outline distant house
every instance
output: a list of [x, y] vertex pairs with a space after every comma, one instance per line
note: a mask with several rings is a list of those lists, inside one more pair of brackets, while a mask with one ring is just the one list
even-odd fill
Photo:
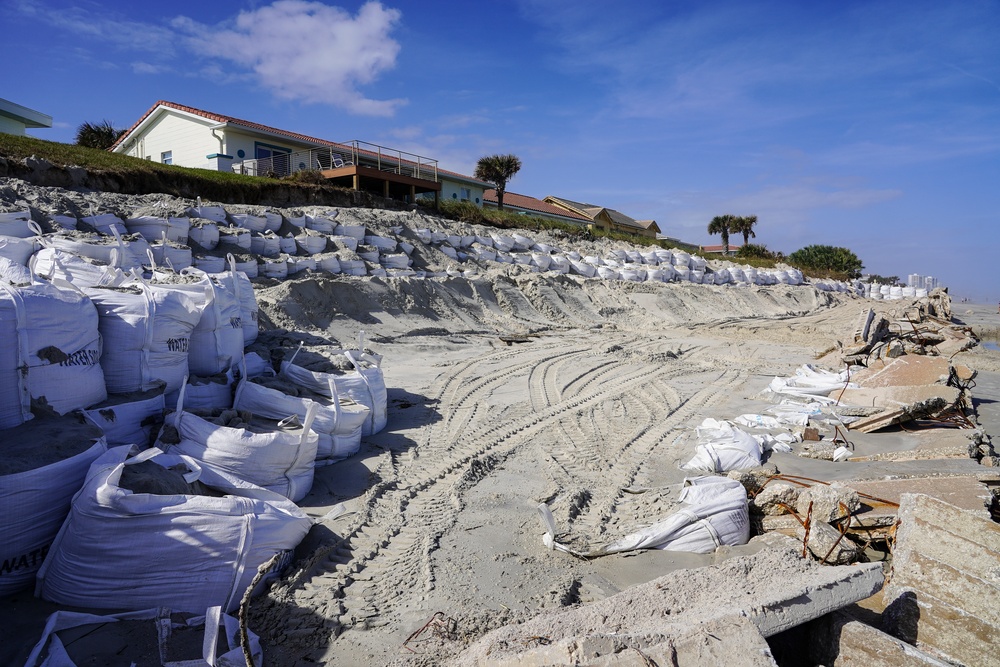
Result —
[[42, 113], [17, 104], [4, 99], [0, 99], [0, 133], [24, 136], [27, 128], [52, 128], [52, 117]]
[[[504, 210], [536, 216], [579, 225], [589, 225], [593, 222], [590, 218], [556, 206], [545, 201], [528, 196], [506, 191], [504, 195]], [[498, 207], [497, 193], [495, 189], [485, 190], [483, 202], [486, 207]]]
[[168, 164], [262, 176], [285, 176], [301, 170], [317, 170], [333, 184], [408, 201], [418, 196], [465, 198], [480, 204], [488, 183], [461, 174], [440, 169], [436, 160], [403, 151], [361, 141], [335, 142], [162, 100], [156, 103], [130, 128], [122, 135], [111, 149], [115, 152]]
[[572, 213], [588, 218], [595, 225], [606, 230], [655, 238], [661, 231], [655, 221], [651, 220], [642, 221], [634, 219], [616, 210], [592, 204], [577, 202], [562, 198], [548, 196], [544, 198], [544, 202]]
[[[699, 252], [714, 254], [723, 254], [724, 246], [720, 244], [718, 245], [702, 245], [698, 247]], [[739, 251], [742, 246], [730, 244], [728, 254], [729, 256], [734, 255]]]

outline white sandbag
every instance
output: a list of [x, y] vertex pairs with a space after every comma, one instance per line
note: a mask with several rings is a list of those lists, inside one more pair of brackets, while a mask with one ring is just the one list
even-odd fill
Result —
[[295, 242], [298, 249], [309, 255], [313, 255], [326, 251], [327, 241], [325, 236], [314, 234], [303, 233], [295, 237]]
[[849, 370], [837, 372], [823, 370], [807, 364], [796, 369], [795, 374], [788, 378], [775, 377], [768, 386], [769, 391], [783, 395], [807, 397], [811, 400], [823, 403], [832, 403], [836, 400], [828, 397], [829, 393], [846, 388], [857, 388], [858, 384], [849, 382]]
[[[161, 664], [170, 667], [194, 667], [215, 666], [246, 667], [246, 660], [241, 643], [239, 621], [231, 615], [221, 613], [221, 608], [216, 606], [196, 616], [189, 613], [172, 612], [167, 606], [110, 615], [99, 615], [61, 610], [49, 615], [40, 640], [33, 647], [25, 665], [32, 667], [40, 664], [46, 667], [82, 667], [95, 664], [120, 664], [151, 664], [146, 642], [137, 641], [111, 656], [123, 640], [122, 633], [128, 631], [114, 625], [120, 622], [129, 623], [130, 629], [137, 622], [147, 622], [149, 627], [144, 631], [157, 637], [158, 656], [167, 656]], [[247, 629], [247, 642], [254, 665], [259, 667], [265, 663], [258, 635]], [[83, 649], [77, 641], [64, 644], [59, 633], [72, 630], [71, 637], [86, 636]], [[107, 646], [109, 654], [105, 656], [88, 649]], [[222, 630], [223, 648], [220, 653], [220, 625]]]
[[162, 422], [165, 403], [162, 388], [145, 393], [142, 397], [136, 398], [129, 396], [109, 396], [107, 400], [82, 412], [88, 421], [102, 430], [109, 446], [136, 445], [146, 449], [151, 443], [151, 435], [155, 427]]
[[761, 445], [751, 435], [727, 422], [708, 418], [697, 428], [699, 444], [696, 448], [696, 454], [689, 462], [681, 466], [682, 470], [710, 473], [723, 473], [733, 470], [744, 470], [759, 466], [761, 462]]
[[28, 238], [36, 235], [36, 231], [31, 224], [31, 217], [30, 210], [23, 210], [19, 211], [4, 212], [0, 213], [0, 236], [7, 236], [21, 238]]
[[619, 272], [617, 269], [606, 266], [598, 266], [596, 268], [598, 276], [603, 279], [608, 280], [615, 280], [619, 279]]
[[360, 245], [357, 250], [357, 253], [360, 258], [365, 261], [376, 265], [379, 261], [380, 252], [377, 249], [370, 246], [366, 246]]
[[266, 376], [276, 376], [276, 374], [268, 362], [255, 352], [249, 352], [244, 355], [243, 371], [245, 377], [252, 378]]
[[225, 223], [227, 220], [226, 212], [222, 206], [206, 206], [201, 204], [199, 199], [198, 205], [187, 210], [189, 217], [206, 219], [221, 223]]
[[379, 261], [382, 266], [387, 269], [404, 269], [409, 268], [411, 261], [407, 255], [402, 253], [395, 253], [393, 254], [384, 254], [379, 257]]
[[394, 239], [375, 235], [366, 235], [364, 238], [364, 244], [378, 248], [381, 252], [388, 253], [396, 252], [399, 243]]
[[265, 231], [267, 227], [267, 221], [266, 217], [243, 213], [230, 214], [230, 216], [237, 226], [248, 230], [255, 233], [261, 233]]
[[150, 285], [143, 281], [133, 281], [113, 288], [98, 287], [88, 288], [88, 294], [97, 310], [99, 318], [99, 328], [104, 344], [100, 361], [108, 391], [114, 393], [146, 391], [157, 387], [160, 382], [166, 383], [167, 391], [179, 390], [188, 374], [188, 358], [192, 333], [202, 317], [198, 301], [171, 286]]
[[387, 422], [386, 410], [387, 392], [380, 366], [381, 356], [353, 351], [339, 351], [354, 367], [354, 371], [341, 374], [316, 372], [293, 364], [295, 355], [289, 360], [281, 362], [281, 375], [294, 383], [318, 394], [332, 398], [329, 382], [333, 380], [338, 393], [368, 407], [371, 412], [364, 425], [363, 436], [377, 433], [385, 427]]
[[350, 225], [338, 224], [332, 234], [339, 236], [346, 236], [356, 239], [359, 243], [364, 241], [366, 234], [366, 227], [363, 225]]
[[[275, 555], [293, 549], [307, 532], [313, 521], [288, 499], [188, 457], [164, 454], [153, 448], [130, 458], [131, 447], [119, 447], [110, 449], [93, 463], [81, 491], [75, 496], [69, 513], [37, 575], [36, 596], [62, 605], [104, 609], [136, 610], [159, 605], [193, 612], [217, 605], [230, 612], [235, 610], [259, 567]], [[181, 494], [134, 493], [118, 485], [125, 467], [149, 460], [162, 467], [182, 467], [188, 484], [197, 481], [225, 495], [221, 497]]]
[[222, 257], [211, 255], [202, 255], [193, 257], [193, 268], [211, 274], [224, 271], [226, 266], [226, 260]]
[[[311, 405], [300, 425], [297, 418], [287, 421], [264, 421], [255, 419], [247, 426], [240, 428], [220, 426], [189, 412], [183, 412], [183, 392], [175, 412], [166, 419], [177, 431], [181, 442], [173, 444], [161, 440], [156, 444], [167, 453], [187, 455], [201, 462], [206, 462], [242, 479], [296, 501], [301, 500], [312, 487], [318, 440], [317, 434], [311, 428], [318, 405]], [[292, 414], [285, 414], [280, 420], [287, 420]]]
[[219, 249], [229, 252], [236, 253], [249, 251], [251, 247], [251, 234], [249, 230], [238, 227], [223, 227], [219, 229]]
[[9, 444], [42, 448], [55, 443], [35, 442], [42, 419], [36, 419], [23, 426], [10, 429], [0, 434], [0, 472], [0, 532], [4, 542], [0, 560], [0, 597], [34, 586], [36, 574], [69, 510], [71, 498], [81, 488], [91, 463], [107, 450], [106, 441], [95, 428], [83, 429], [83, 440], [66, 452], [76, 452], [62, 459], [37, 467], [15, 466]]
[[30, 400], [44, 398], [55, 411], [62, 414], [103, 401], [107, 397], [103, 372], [99, 362], [101, 354], [101, 337], [98, 330], [98, 314], [91, 300], [78, 291], [60, 288], [47, 282], [38, 282], [25, 286], [16, 286], [0, 282], [0, 376], [0, 428], [14, 427], [30, 418]]
[[129, 233], [122, 219], [115, 215], [110, 213], [84, 217], [78, 221], [88, 225], [101, 234], [110, 235], [124, 235]]
[[509, 252], [513, 250], [515, 241], [513, 237], [498, 234], [490, 233], [491, 238], [494, 246], [498, 251]]
[[548, 253], [533, 252], [529, 254], [531, 265], [538, 267], [542, 271], [547, 271], [551, 263], [551, 257]]
[[8, 259], [21, 265], [27, 265], [30, 257], [41, 248], [38, 238], [22, 238], [14, 236], [8, 236], [0, 235], [0, 258]]
[[81, 289], [96, 286], [116, 286], [128, 281], [129, 277], [120, 269], [89, 259], [77, 256], [52, 248], [42, 248], [29, 261], [30, 268], [36, 275], [49, 281], [63, 280]]
[[266, 232], [263, 234], [251, 237], [251, 253], [265, 257], [276, 257], [281, 251], [281, 245], [279, 237], [272, 232]]
[[335, 253], [326, 253], [315, 256], [317, 270], [335, 274], [341, 272], [341, 268], [339, 259]]
[[[189, 410], [223, 410], [232, 408], [235, 389], [238, 383], [236, 375], [242, 372], [231, 370], [208, 376], [201, 376], [193, 375], [188, 378], [184, 390], [184, 398], [185, 404]], [[180, 396], [179, 391], [166, 395], [166, 408], [174, 410]]]
[[290, 225], [297, 228], [301, 229], [305, 228], [306, 216], [305, 215], [301, 216], [295, 216], [287, 218]]
[[154, 271], [156, 266], [164, 266], [178, 272], [193, 265], [193, 257], [191, 249], [189, 247], [170, 242], [165, 243], [162, 242], [152, 245], [152, 260]]
[[721, 477], [708, 476], [685, 479], [685, 486], [679, 497], [682, 506], [677, 512], [650, 526], [590, 552], [579, 552], [555, 541], [555, 521], [547, 506], [541, 503], [538, 508], [544, 529], [543, 543], [549, 548], [587, 558], [642, 549], [657, 549], [707, 554], [715, 552], [718, 547], [746, 544], [749, 539], [749, 515], [746, 491], [739, 481]]
[[279, 249], [281, 253], [293, 255], [298, 251], [298, 247], [294, 237], [290, 233], [284, 237], [279, 237]]
[[597, 273], [597, 267], [583, 261], [569, 259], [569, 260], [573, 273], [589, 278], [594, 277]]
[[265, 212], [264, 216], [265, 218], [265, 231], [267, 232], [276, 233], [281, 227], [283, 222], [283, 218], [281, 214], [277, 212]]
[[70, 254], [96, 260], [102, 263], [124, 269], [141, 268], [148, 259], [149, 243], [139, 235], [122, 236], [115, 232], [112, 239], [97, 235], [78, 233], [72, 236], [59, 233], [45, 236], [43, 247], [58, 249]]
[[234, 261], [235, 271], [244, 273], [248, 279], [258, 277], [259, 267], [257, 258], [252, 255], [238, 255]]
[[289, 275], [294, 275], [303, 272], [307, 270], [314, 271], [317, 265], [314, 257], [303, 257], [293, 256], [288, 258], [287, 263]]
[[325, 234], [333, 234], [335, 230], [338, 226], [336, 222], [332, 219], [324, 217], [317, 217], [306, 215], [305, 228]]
[[356, 252], [360, 241], [354, 237], [342, 235], [334, 235], [329, 237], [330, 241], [336, 246], [340, 248], [345, 248]]
[[342, 258], [338, 261], [340, 262], [341, 272], [346, 275], [359, 276], [363, 276], [367, 275], [367, 269], [362, 259], [352, 260]]
[[188, 234], [189, 243], [195, 244], [206, 250], [213, 250], [219, 245], [219, 228], [217, 223], [204, 220], [199, 220], [191, 222]]
[[245, 336], [239, 295], [230, 284], [215, 277], [220, 274], [207, 274], [197, 269], [185, 269], [181, 275], [201, 278], [196, 282], [160, 283], [185, 293], [201, 305], [201, 317], [190, 338], [189, 355], [190, 374], [208, 376], [223, 372], [239, 362], [242, 357]]
[[159, 241], [165, 233], [167, 240], [185, 245], [188, 241], [188, 236], [190, 228], [190, 218], [184, 217], [174, 217], [164, 218], [152, 216], [141, 216], [127, 219], [124, 224], [129, 233], [139, 234], [149, 242]]
[[527, 251], [534, 245], [534, 241], [530, 238], [514, 232], [511, 236], [513, 240], [513, 250], [518, 251]]
[[77, 220], [76, 216], [55, 214], [57, 215], [50, 215], [49, 220], [55, 227], [66, 230], [75, 230], [77, 227]]
[[244, 380], [238, 387], [233, 408], [271, 419], [280, 419], [295, 414], [301, 421], [305, 419], [310, 408], [315, 406], [316, 410], [312, 428], [319, 436], [316, 455], [317, 462], [329, 463], [353, 455], [360, 447], [363, 426], [371, 412], [367, 407], [349, 399], [338, 397], [335, 384], [330, 387], [331, 398], [313, 394], [313, 398], [289, 395], [275, 388]]
[[287, 257], [282, 255], [277, 258], [262, 258], [258, 265], [258, 269], [259, 275], [268, 278], [277, 279], [281, 280], [287, 277], [288, 271]]
[[22, 264], [13, 261], [0, 255], [0, 279], [9, 283], [17, 285], [22, 284], [29, 284], [32, 280], [32, 274], [29, 268]]

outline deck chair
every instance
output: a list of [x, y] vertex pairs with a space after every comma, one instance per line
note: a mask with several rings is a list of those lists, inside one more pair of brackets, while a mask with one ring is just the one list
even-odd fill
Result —
[[350, 160], [344, 161], [341, 155], [335, 153], [331, 153], [331, 160], [333, 168], [341, 168], [347, 166], [353, 166], [354, 162]]

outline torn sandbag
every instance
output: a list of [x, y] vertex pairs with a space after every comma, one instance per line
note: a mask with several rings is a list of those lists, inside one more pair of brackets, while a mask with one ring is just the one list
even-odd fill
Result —
[[[55, 612], [48, 617], [41, 639], [34, 646], [25, 665], [43, 664], [48, 667], [74, 667], [93, 664], [122, 665], [150, 664], [149, 645], [135, 639], [136, 634], [155, 636], [159, 656], [166, 661], [161, 664], [175, 667], [214, 666], [243, 666], [247, 664], [240, 638], [240, 625], [238, 620], [215, 606], [198, 615], [185, 612], [175, 612], [165, 607], [108, 615], [99, 615], [61, 610]], [[264, 664], [259, 637], [248, 628], [246, 632], [248, 650], [255, 666]], [[74, 631], [65, 643], [61, 633]]]
[[722, 473], [732, 470], [744, 470], [761, 465], [762, 446], [753, 436], [727, 422], [706, 418], [696, 430], [698, 441], [695, 456], [687, 463], [681, 466], [682, 470], [710, 473]]
[[721, 477], [704, 476], [685, 479], [679, 499], [682, 504], [680, 509], [663, 520], [593, 551], [581, 552], [555, 541], [555, 521], [546, 504], [539, 504], [538, 509], [546, 533], [542, 539], [547, 548], [565, 552], [579, 557], [588, 558], [641, 549], [657, 549], [710, 554], [722, 545], [733, 546], [746, 544], [749, 538], [749, 523], [748, 502], [745, 489], [739, 481]]
[[38, 573], [36, 596], [63, 605], [101, 609], [140, 610], [154, 605], [194, 612], [218, 605], [228, 612], [235, 610], [261, 565], [276, 555], [293, 549], [308, 531], [313, 521], [290, 500], [190, 457], [165, 454], [154, 448], [133, 456], [136, 448], [118, 447], [110, 449], [93, 463], [83, 487], [73, 498], [71, 509]]
[[813, 401], [826, 404], [836, 402], [827, 396], [830, 392], [847, 388], [857, 388], [856, 384], [849, 381], [849, 370], [834, 372], [815, 368], [808, 363], [796, 369], [794, 376], [787, 378], [775, 377], [768, 386], [769, 391], [778, 394], [805, 397]]

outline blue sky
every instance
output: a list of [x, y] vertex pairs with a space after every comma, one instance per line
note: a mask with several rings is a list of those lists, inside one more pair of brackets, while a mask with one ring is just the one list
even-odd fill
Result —
[[105, 119], [129, 127], [159, 98], [332, 140], [361, 139], [434, 157], [446, 168], [470, 174], [480, 155], [513, 152], [524, 162], [508, 189], [539, 198], [554, 195], [611, 207], [639, 219], [656, 219], [665, 234], [698, 243], [719, 242], [704, 231], [713, 215], [758, 215], [757, 242], [787, 253], [810, 244], [846, 246], [860, 256], [867, 270], [884, 275], [931, 274], [945, 281], [955, 297], [993, 303], [1000, 299], [1000, 283], [990, 269], [1000, 257], [1000, 3], [989, 1], [698, 2], [557, 0], [322, 2], [296, 0], [145, 3], [110, 0], [2, 0], [0, 96], [55, 117], [55, 128], [31, 132], [40, 138], [70, 142], [79, 123]]

